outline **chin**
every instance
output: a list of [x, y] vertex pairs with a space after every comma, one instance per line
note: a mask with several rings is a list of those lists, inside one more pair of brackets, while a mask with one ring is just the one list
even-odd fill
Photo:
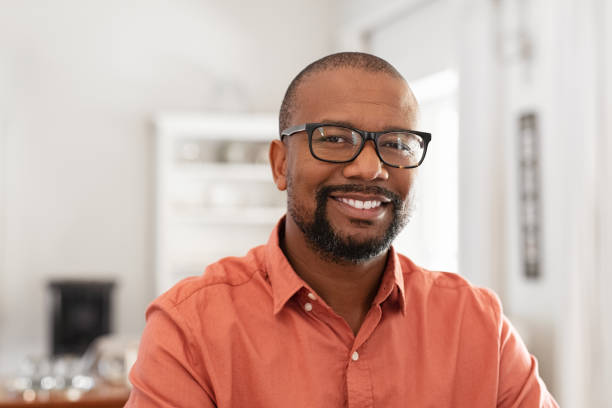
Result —
[[336, 222], [328, 218], [326, 221], [331, 227], [337, 235], [347, 237], [352, 237], [353, 239], [362, 240], [383, 239], [384, 235], [391, 225], [391, 220], [377, 221], [358, 219], [350, 219], [346, 222], [342, 223]]

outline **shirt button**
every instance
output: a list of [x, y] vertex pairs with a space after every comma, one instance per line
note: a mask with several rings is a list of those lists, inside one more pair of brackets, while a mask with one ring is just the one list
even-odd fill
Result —
[[311, 303], [308, 303], [304, 304], [304, 309], [308, 312], [312, 310], [313, 308], [312, 304]]
[[357, 351], [353, 351], [355, 352], [352, 354], [351, 358], [353, 361], [357, 361], [359, 359], [359, 355]]
[[307, 296], [312, 300], [316, 300], [316, 296], [311, 292], [309, 292]]

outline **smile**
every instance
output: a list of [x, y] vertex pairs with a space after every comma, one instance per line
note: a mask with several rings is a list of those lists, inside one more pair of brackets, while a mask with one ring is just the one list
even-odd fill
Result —
[[337, 200], [357, 209], [371, 209], [375, 208], [380, 207], [382, 201], [371, 200], [365, 201], [339, 197]]

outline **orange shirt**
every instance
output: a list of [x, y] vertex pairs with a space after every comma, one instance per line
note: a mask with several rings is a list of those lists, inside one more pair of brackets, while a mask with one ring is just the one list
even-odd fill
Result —
[[226, 258], [209, 266], [203, 276], [185, 279], [153, 302], [147, 311], [147, 323], [141, 342], [138, 358], [130, 374], [133, 389], [126, 407], [230, 407], [249, 408], [422, 407], [558, 407], [537, 374], [537, 364], [503, 314], [499, 300], [490, 290], [473, 287], [458, 275], [424, 270], [391, 249], [378, 293], [357, 335], [293, 270], [279, 247], [278, 230], [284, 226], [282, 219], [266, 245], [254, 248], [243, 258]]

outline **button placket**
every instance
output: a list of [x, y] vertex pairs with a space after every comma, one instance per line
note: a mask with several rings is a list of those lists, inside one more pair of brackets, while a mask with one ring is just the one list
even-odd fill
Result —
[[346, 373], [346, 381], [348, 401], [348, 406], [374, 408], [372, 377], [369, 366], [357, 350], [354, 350], [350, 357], [350, 358]]

